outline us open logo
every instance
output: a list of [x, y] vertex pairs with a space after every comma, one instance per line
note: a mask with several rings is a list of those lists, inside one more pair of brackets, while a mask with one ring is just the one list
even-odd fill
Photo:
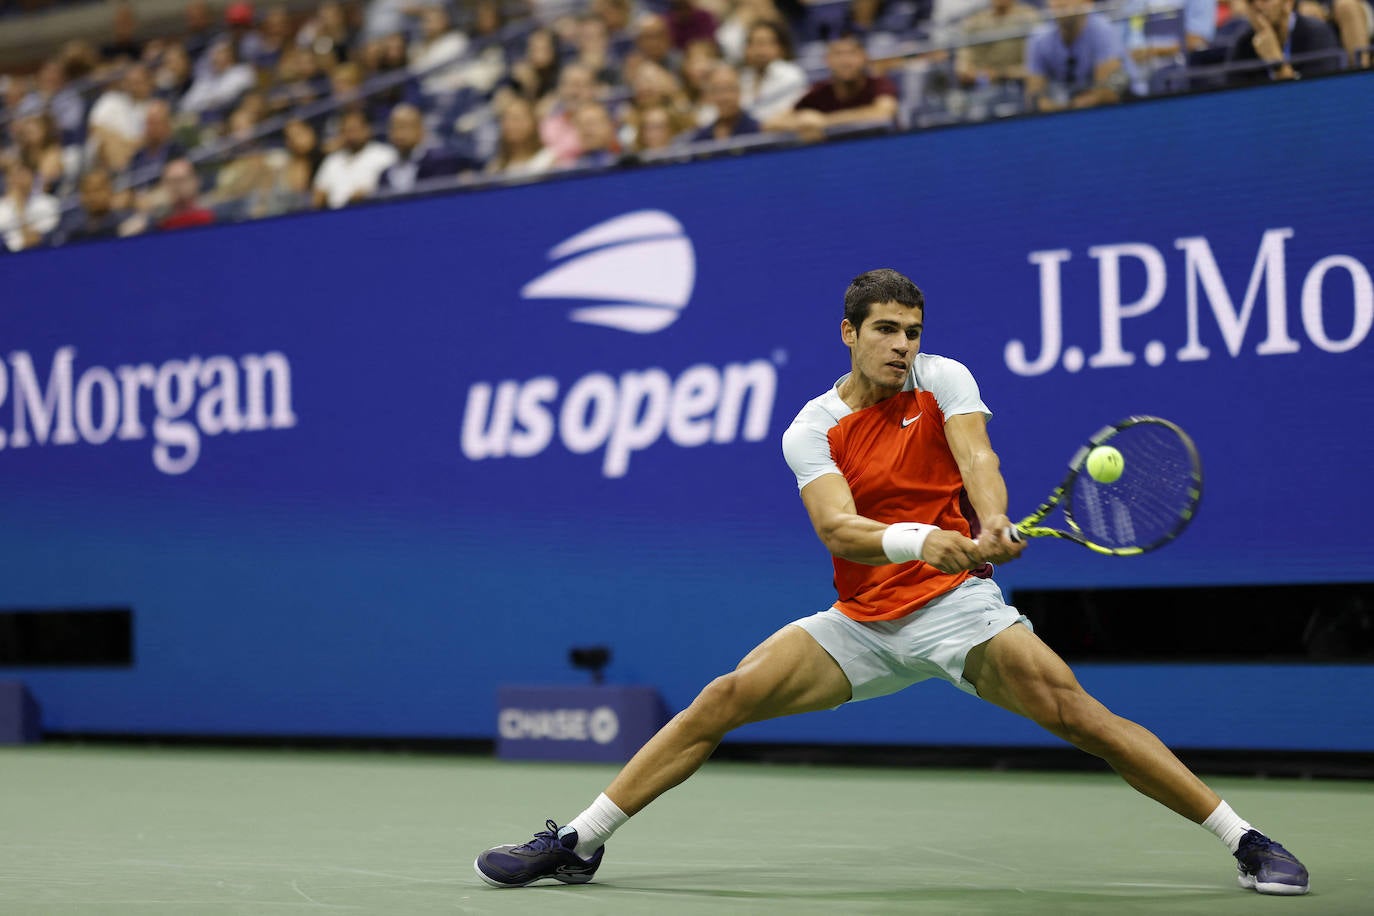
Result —
[[661, 331], [674, 323], [691, 298], [696, 276], [695, 248], [675, 218], [661, 210], [639, 210], [602, 222], [566, 239], [547, 253], [554, 262], [569, 258], [521, 288], [523, 299], [579, 300], [594, 303], [575, 307], [568, 316], [572, 321], [643, 334]]
[[[473, 383], [468, 389], [461, 428], [461, 453], [470, 461], [538, 456], [556, 442], [573, 455], [601, 453], [600, 474], [609, 479], [627, 475], [632, 456], [665, 440], [684, 448], [764, 441], [768, 433], [778, 381], [777, 368], [786, 357], [776, 350], [773, 358], [718, 364], [695, 360], [675, 374], [660, 365], [589, 372], [570, 382], [551, 375]], [[692, 298], [697, 274], [696, 253], [680, 222], [662, 210], [637, 210], [599, 223], [557, 244], [547, 254], [558, 264], [520, 289], [522, 298], [573, 301], [570, 321], [638, 334], [659, 333], [674, 324]]]

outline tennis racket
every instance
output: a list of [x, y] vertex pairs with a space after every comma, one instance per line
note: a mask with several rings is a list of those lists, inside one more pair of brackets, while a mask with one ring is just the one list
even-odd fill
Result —
[[[1029, 537], [1052, 537], [1069, 540], [1101, 554], [1117, 556], [1137, 555], [1159, 548], [1176, 538], [1190, 523], [1200, 503], [1202, 491], [1202, 462], [1193, 441], [1180, 427], [1164, 419], [1148, 416], [1132, 416], [1099, 431], [1071, 457], [1067, 477], [1034, 512], [1016, 524], [1009, 533], [1014, 541]], [[1084, 466], [1092, 449], [1109, 444], [1121, 453], [1123, 463], [1121, 476], [1110, 484], [1096, 481]], [[1041, 524], [1057, 506], [1062, 512], [1065, 528], [1057, 528]]]

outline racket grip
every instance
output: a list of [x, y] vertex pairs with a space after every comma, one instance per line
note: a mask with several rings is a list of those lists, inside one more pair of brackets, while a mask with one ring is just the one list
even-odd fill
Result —
[[1023, 538], [1019, 530], [1015, 526], [1011, 526], [1006, 529], [1006, 534], [1009, 539], [1015, 542], [1022, 542]]

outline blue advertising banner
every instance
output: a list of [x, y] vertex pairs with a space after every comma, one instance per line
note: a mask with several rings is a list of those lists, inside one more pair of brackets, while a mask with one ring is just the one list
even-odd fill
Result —
[[[1374, 125], [1362, 117], [1374, 80], [1367, 75], [598, 176], [51, 250], [0, 259], [0, 463], [6, 510], [0, 545], [4, 607], [133, 607], [136, 663], [126, 670], [21, 670], [53, 730], [496, 737], [496, 685], [578, 679], [565, 662], [568, 646], [599, 641], [614, 646], [613, 681], [656, 685], [674, 710], [779, 625], [829, 605], [831, 568], [802, 508], [778, 441], [796, 411], [848, 369], [839, 334], [843, 291], [855, 273], [885, 265], [907, 272], [927, 293], [925, 350], [962, 360], [979, 380], [1017, 515], [1057, 483], [1076, 444], [1105, 423], [1136, 412], [1167, 416], [1191, 432], [1203, 454], [1208, 487], [1200, 517], [1180, 541], [1155, 555], [1112, 561], [1063, 544], [1036, 544], [997, 577], [1004, 589], [1374, 581], [1369, 415], [1374, 407], [1374, 218], [1368, 205]], [[1085, 671], [1088, 686], [1152, 714], [1158, 732], [1196, 745], [1374, 750], [1374, 712], [1343, 708], [1374, 685], [1374, 667], [1268, 668], [1299, 705], [1289, 729], [1259, 734], [1224, 701], [1243, 669], [1128, 667]], [[751, 727], [744, 739], [1043, 744], [1054, 739], [936, 685], [855, 709]]]

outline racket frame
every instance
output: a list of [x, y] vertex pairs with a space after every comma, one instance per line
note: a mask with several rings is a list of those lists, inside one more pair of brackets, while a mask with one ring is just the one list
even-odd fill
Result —
[[[1114, 556], [1136, 556], [1163, 546], [1174, 539], [1188, 526], [1200, 505], [1202, 494], [1202, 470], [1200, 456], [1193, 441], [1183, 429], [1168, 420], [1148, 415], [1131, 416], [1102, 428], [1074, 453], [1069, 462], [1069, 470], [1063, 481], [1035, 510], [1012, 527], [1011, 535], [1016, 541], [1026, 537], [1052, 537], [1071, 541], [1100, 554]], [[1066, 507], [1064, 515], [1070, 531], [1039, 525], [1066, 497], [1078, 476], [1086, 471], [1086, 459], [1093, 449], [1105, 444], [1122, 431], [1141, 424], [1162, 425], [1176, 434], [1186, 448], [1192, 471], [1188, 490], [1191, 500], [1170, 531], [1150, 544], [1125, 547], [1109, 547], [1092, 542], [1074, 520], [1070, 505]]]

